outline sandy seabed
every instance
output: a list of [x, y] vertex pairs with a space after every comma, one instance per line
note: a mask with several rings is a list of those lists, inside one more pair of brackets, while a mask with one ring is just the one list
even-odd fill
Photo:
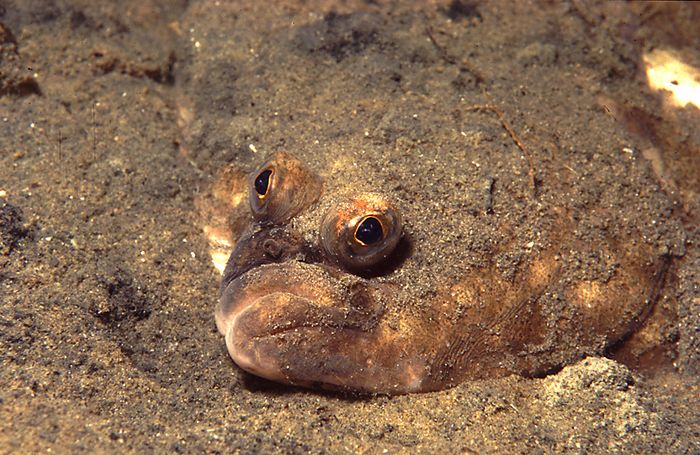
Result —
[[[297, 2], [142, 1], [0, 1], [0, 422], [0, 453], [152, 452], [419, 453], [568, 452], [700, 453], [700, 290], [700, 202], [700, 113], [696, 106], [674, 107], [668, 93], [652, 91], [647, 83], [643, 56], [656, 49], [667, 49], [691, 67], [700, 68], [700, 8], [692, 3], [664, 4], [557, 2]], [[624, 354], [586, 358], [541, 378], [510, 377], [466, 382], [446, 391], [392, 397], [347, 395], [276, 385], [245, 373], [232, 363], [213, 322], [219, 277], [211, 262], [195, 203], [220, 168], [231, 161], [252, 169], [266, 153], [281, 149], [294, 150], [314, 167], [335, 153], [365, 152], [377, 164], [396, 151], [451, 142], [447, 120], [469, 125], [474, 118], [458, 110], [462, 104], [497, 106], [543, 176], [554, 155], [580, 149], [587, 158], [608, 164], [624, 158], [624, 144], [655, 179], [653, 187], [673, 204], [664, 216], [682, 227], [682, 238], [666, 251], [673, 258], [653, 323], [643, 332], [656, 348], [628, 363]], [[495, 116], [481, 115], [481, 125], [453, 132], [476, 142], [486, 137], [517, 154], [513, 138]], [[438, 151], [415, 163], [414, 174], [427, 176], [441, 167]], [[610, 178], [611, 166], [589, 165], [590, 182]], [[601, 192], [583, 184], [574, 196], [585, 203]]]

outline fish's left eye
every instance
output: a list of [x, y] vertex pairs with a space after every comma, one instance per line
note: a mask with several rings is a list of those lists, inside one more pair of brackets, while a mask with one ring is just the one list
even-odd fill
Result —
[[387, 259], [395, 249], [402, 235], [402, 221], [399, 211], [393, 205], [380, 195], [372, 193], [367, 193], [331, 208], [323, 219], [320, 232], [321, 236], [321, 243], [327, 253], [348, 268], [354, 270], [372, 268]]
[[318, 198], [321, 192], [322, 184], [320, 177], [305, 166], [297, 159], [288, 153], [280, 152], [274, 155], [250, 176], [249, 202], [254, 217], [260, 221], [276, 224], [286, 223], [301, 211], [314, 203]]

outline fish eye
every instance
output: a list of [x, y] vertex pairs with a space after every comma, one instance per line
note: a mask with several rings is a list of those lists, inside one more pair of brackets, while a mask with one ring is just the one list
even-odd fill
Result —
[[270, 188], [270, 180], [273, 173], [272, 169], [266, 169], [258, 174], [254, 181], [254, 187], [257, 194], [260, 199], [265, 198], [269, 192]]
[[321, 193], [322, 185], [320, 177], [306, 167], [296, 157], [284, 152], [278, 152], [251, 174], [250, 179], [249, 201], [254, 217], [260, 221], [278, 224], [286, 222], [302, 210], [315, 202]]
[[372, 216], [367, 216], [359, 223], [355, 231], [354, 236], [357, 241], [364, 245], [371, 245], [381, 240], [383, 236], [383, 231], [381, 223], [378, 219]]
[[399, 210], [379, 194], [367, 193], [330, 208], [323, 219], [320, 232], [321, 236], [321, 242], [326, 252], [347, 268], [355, 270], [371, 268], [381, 263], [389, 257], [396, 247], [402, 235], [402, 222]]

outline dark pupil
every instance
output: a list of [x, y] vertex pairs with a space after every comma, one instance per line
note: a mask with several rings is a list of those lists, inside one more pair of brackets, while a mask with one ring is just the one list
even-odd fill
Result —
[[373, 244], [382, 239], [382, 228], [379, 220], [373, 217], [367, 217], [359, 226], [355, 235], [356, 239], [367, 245]]
[[256, 178], [254, 183], [256, 192], [262, 196], [266, 195], [268, 190], [269, 184], [269, 179], [272, 173], [272, 170], [265, 170], [259, 174]]

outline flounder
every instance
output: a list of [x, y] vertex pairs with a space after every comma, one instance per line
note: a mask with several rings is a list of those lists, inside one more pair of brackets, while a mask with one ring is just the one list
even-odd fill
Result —
[[[656, 307], [672, 256], [682, 254], [684, 235], [671, 199], [662, 190], [632, 139], [600, 103], [605, 81], [622, 70], [614, 53], [606, 51], [606, 66], [578, 48], [580, 32], [560, 23], [555, 46], [542, 42], [541, 31], [516, 22], [503, 23], [498, 6], [482, 7], [483, 20], [471, 25], [412, 12], [329, 14], [265, 32], [249, 43], [235, 37], [245, 22], [199, 20], [188, 39], [202, 43], [185, 58], [180, 79], [184, 153], [205, 172], [228, 161], [211, 194], [201, 201], [213, 254], [225, 264], [215, 322], [235, 363], [253, 374], [287, 384], [389, 394], [433, 391], [451, 387], [463, 381], [508, 375], [543, 376], [588, 355], [607, 355], [633, 340]], [[638, 359], [645, 349], [629, 350]], [[525, 5], [529, 15], [540, 10]], [[203, 18], [212, 13], [202, 5]]]
[[[280, 383], [364, 392], [395, 394], [440, 390], [470, 379], [497, 377], [510, 374], [541, 375], [588, 354], [598, 354], [624, 339], [643, 322], [658, 296], [668, 263], [667, 255], [659, 253], [654, 245], [639, 240], [634, 229], [606, 229], [611, 213], [602, 206], [582, 214], [570, 207], [553, 206], [541, 209], [537, 216], [542, 229], [533, 235], [534, 241], [518, 245], [519, 227], [496, 217], [500, 204], [472, 217], [480, 219], [499, 240], [478, 253], [476, 265], [464, 259], [461, 268], [446, 270], [454, 261], [431, 260], [441, 243], [422, 240], [428, 236], [389, 194], [361, 191], [343, 192], [289, 153], [278, 152], [248, 175], [235, 165], [222, 174], [216, 194], [220, 204], [207, 229], [210, 238], [236, 243], [223, 271], [220, 302], [215, 313], [216, 324], [235, 363], [248, 372]], [[467, 234], [456, 231], [444, 254], [467, 253], [476, 249]], [[441, 217], [426, 204], [421, 219]], [[581, 223], [590, 224], [582, 237]]]

